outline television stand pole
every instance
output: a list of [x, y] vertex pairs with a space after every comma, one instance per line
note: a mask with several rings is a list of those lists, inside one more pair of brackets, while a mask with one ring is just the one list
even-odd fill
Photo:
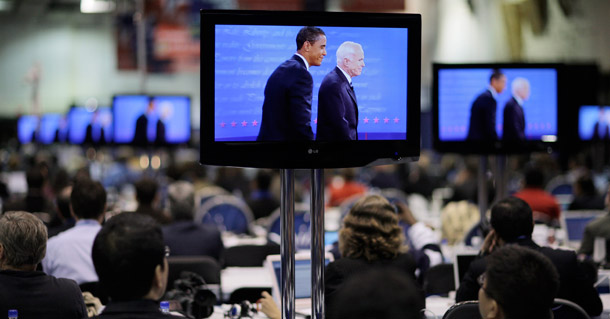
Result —
[[281, 284], [281, 313], [283, 319], [295, 319], [295, 297], [294, 293], [295, 289], [295, 240], [294, 217], [294, 169], [280, 169], [281, 181], [281, 199], [280, 208], [281, 214], [280, 218], [281, 222], [281, 227], [280, 231], [281, 239], [281, 274], [280, 278]]
[[496, 168], [495, 177], [496, 193], [495, 197], [494, 202], [496, 202], [504, 198], [508, 195], [507, 188], [506, 168], [507, 160], [507, 155], [496, 155]]
[[478, 204], [480, 215], [480, 224], [482, 229], [487, 229], [487, 225], [486, 214], [488, 202], [487, 174], [488, 166], [488, 162], [487, 155], [481, 155], [479, 160], [478, 175]]
[[312, 307], [312, 319], [324, 319], [325, 315], [324, 286], [325, 257], [324, 242], [324, 169], [311, 169], [311, 244], [311, 261]]

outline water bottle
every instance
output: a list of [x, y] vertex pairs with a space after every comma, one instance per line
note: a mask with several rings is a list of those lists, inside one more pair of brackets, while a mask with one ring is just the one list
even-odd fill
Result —
[[17, 319], [18, 317], [18, 311], [14, 309], [10, 309], [12, 310], [8, 310], [8, 319]]
[[169, 301], [161, 301], [160, 304], [160, 309], [162, 313], [169, 314], [170, 310], [169, 303]]

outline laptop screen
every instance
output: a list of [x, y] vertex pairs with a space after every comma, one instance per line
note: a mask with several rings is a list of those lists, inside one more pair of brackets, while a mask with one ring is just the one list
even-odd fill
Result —
[[[295, 262], [295, 299], [311, 298], [311, 259], [304, 259], [300, 260], [296, 259]], [[281, 261], [273, 261], [272, 263], [275, 275], [275, 279], [279, 288], [281, 285]], [[325, 261], [325, 265], [329, 265], [330, 259], [326, 258]]]
[[469, 268], [470, 264], [478, 257], [478, 251], [473, 251], [469, 252], [460, 253], [456, 254], [454, 258], [454, 272], [455, 286], [457, 290], [461, 282]]

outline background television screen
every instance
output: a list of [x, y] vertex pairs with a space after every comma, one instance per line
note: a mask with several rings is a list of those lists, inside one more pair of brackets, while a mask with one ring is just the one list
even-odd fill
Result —
[[579, 111], [578, 130], [578, 134], [581, 140], [610, 140], [610, 106], [585, 105], [585, 106], [580, 107]]
[[[524, 151], [537, 144], [556, 142], [558, 138], [558, 111], [559, 73], [556, 66], [546, 65], [509, 65], [505, 64], [489, 65], [441, 65], [435, 64], [434, 103], [433, 107], [435, 119], [435, 146], [442, 150], [446, 148], [456, 151], [456, 147], [447, 147], [453, 143], [457, 147], [466, 146], [461, 151], [465, 152], [508, 151]], [[499, 69], [506, 77], [506, 88], [496, 96], [496, 102], [495, 131], [497, 135], [497, 141], [479, 140], [474, 142], [468, 139], [472, 105], [476, 98], [490, 88], [490, 77], [494, 69]], [[503, 140], [504, 132], [504, 111], [508, 102], [514, 103], [512, 88], [513, 81], [518, 78], [526, 79], [530, 87], [530, 97], [522, 101], [521, 107], [525, 124], [524, 130], [525, 140]]]
[[36, 141], [36, 133], [38, 129], [39, 123], [40, 120], [38, 116], [30, 115], [24, 115], [19, 117], [17, 127], [18, 139], [20, 143], [25, 144], [30, 143]]
[[54, 143], [65, 142], [68, 124], [65, 115], [61, 114], [45, 114], [41, 117], [39, 130], [37, 136], [38, 141], [44, 144], [49, 144]]
[[[177, 144], [189, 142], [191, 133], [190, 112], [190, 97], [186, 96], [172, 95], [157, 95], [153, 96], [139, 95], [122, 95], [114, 97], [113, 104], [114, 134], [114, 139], [116, 143], [125, 144]], [[139, 119], [143, 125], [138, 126]], [[149, 101], [151, 101], [151, 107], [149, 110]], [[162, 134], [163, 130], [166, 134]]]
[[110, 108], [106, 107], [104, 108], [98, 108], [94, 111], [90, 111], [85, 108], [75, 108], [71, 109], [68, 115], [68, 141], [73, 144], [78, 144], [87, 143], [91, 144], [100, 143], [108, 143], [112, 142], [113, 124], [112, 112]]
[[[419, 156], [420, 136], [421, 16], [414, 14], [395, 14], [328, 12], [212, 11], [202, 10], [201, 43], [201, 162], [205, 164], [281, 168], [350, 167], [406, 161]], [[326, 36], [326, 55], [319, 66], [312, 65], [309, 69], [313, 82], [311, 114], [306, 111], [301, 114], [305, 121], [309, 121], [313, 137], [297, 138], [274, 133], [273, 137], [258, 137], [263, 120], [263, 105], [265, 101], [265, 87], [270, 76], [282, 63], [293, 58], [296, 51], [296, 35], [302, 27], [312, 25], [322, 29]], [[357, 136], [317, 139], [318, 117], [318, 94], [323, 78], [337, 66], [336, 49], [346, 40], [362, 44], [365, 65], [361, 74], [352, 78], [357, 104]]]
[[[265, 86], [270, 75], [281, 63], [292, 57], [296, 50], [295, 38], [302, 26], [237, 25], [217, 25], [215, 29], [216, 36], [215, 49], [215, 141], [255, 141], [258, 135], [261, 121]], [[309, 66], [314, 83], [311, 120], [311, 126], [315, 136], [317, 128], [318, 91], [324, 77], [336, 67], [336, 50], [343, 41], [351, 41], [361, 44], [363, 48], [365, 66], [360, 75], [352, 79], [358, 105], [358, 140], [406, 140], [407, 106], [407, 78], [408, 28], [335, 27], [319, 26], [327, 35], [327, 53], [320, 66]]]

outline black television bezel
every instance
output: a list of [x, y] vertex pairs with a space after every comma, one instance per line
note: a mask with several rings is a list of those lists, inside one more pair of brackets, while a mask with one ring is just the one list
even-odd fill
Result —
[[[329, 12], [265, 11], [225, 10], [201, 10], [201, 62], [200, 163], [208, 165], [271, 168], [304, 169], [350, 167], [399, 163], [418, 159], [420, 150], [420, 131], [421, 59], [421, 15], [415, 14]], [[342, 142], [318, 142], [314, 141], [296, 142], [218, 142], [214, 140], [214, 72], [215, 68], [214, 47], [215, 39], [214, 28], [215, 24], [300, 26], [307, 25], [326, 26], [408, 28], [408, 51], [407, 100], [407, 117], [406, 130], [407, 140], [348, 141]]]
[[[193, 97], [189, 94], [172, 93], [168, 94], [158, 93], [153, 94], [145, 93], [122, 93], [120, 94], [114, 94], [112, 98], [111, 109], [113, 123], [112, 136], [112, 143], [116, 145], [128, 145], [138, 147], [170, 147], [168, 148], [184, 145], [189, 145], [192, 139], [193, 135], [192, 113], [193, 107]], [[163, 145], [158, 145], [153, 142], [149, 142], [148, 144], [140, 145], [132, 141], [128, 142], [116, 142], [116, 131], [118, 127], [116, 124], [115, 103], [116, 98], [122, 96], [146, 96], [149, 100], [158, 97], [186, 97], [189, 101], [189, 105], [188, 114], [189, 118], [188, 122], [189, 128], [189, 137], [185, 141], [179, 142], [172, 142], [174, 143], [167, 142]]]
[[[541, 151], [550, 152], [560, 147], [562, 132], [561, 124], [562, 116], [561, 112], [562, 108], [562, 74], [563, 64], [557, 63], [433, 63], [432, 107], [433, 117], [433, 147], [436, 151], [446, 153], [492, 155], [496, 154], [500, 155], [519, 154]], [[529, 140], [524, 142], [508, 142], [500, 140], [492, 141], [441, 141], [439, 135], [439, 77], [438, 79], [439, 71], [445, 69], [555, 69], [557, 77], [557, 137], [556, 141]], [[510, 83], [507, 83], [506, 89], [510, 90]]]

